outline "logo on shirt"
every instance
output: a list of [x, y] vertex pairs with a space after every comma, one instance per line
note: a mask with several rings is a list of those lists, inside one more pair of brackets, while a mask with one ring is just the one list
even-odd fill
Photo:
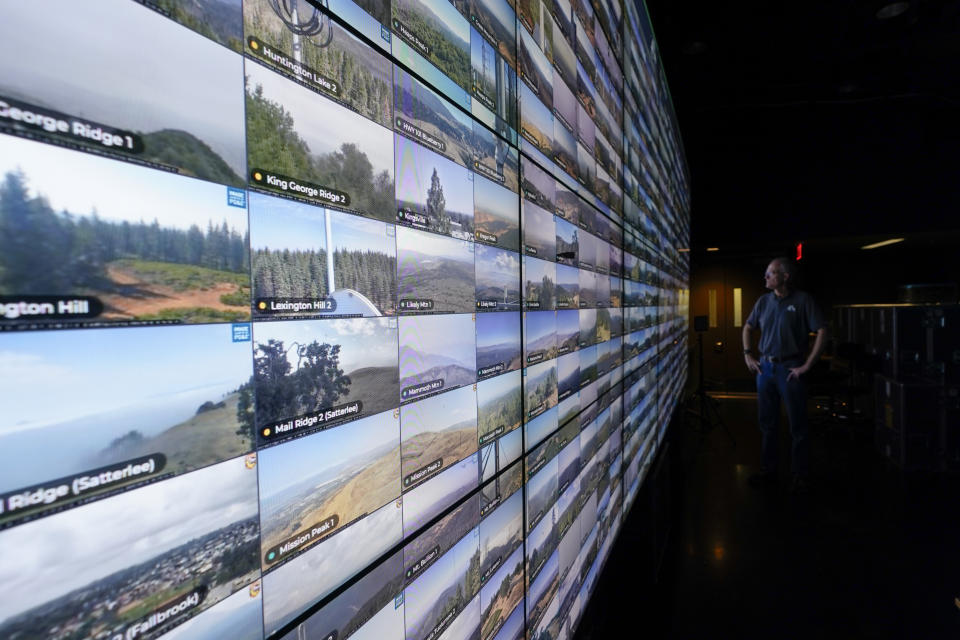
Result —
[[792, 304], [787, 307], [786, 311], [796, 312], [796, 309], [794, 305]]

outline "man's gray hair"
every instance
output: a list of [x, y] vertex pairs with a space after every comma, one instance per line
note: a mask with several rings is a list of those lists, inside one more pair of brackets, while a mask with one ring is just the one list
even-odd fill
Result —
[[797, 268], [794, 261], [786, 257], [777, 257], [772, 262], [776, 264], [780, 272], [788, 276], [788, 281], [792, 283], [795, 280], [797, 272]]

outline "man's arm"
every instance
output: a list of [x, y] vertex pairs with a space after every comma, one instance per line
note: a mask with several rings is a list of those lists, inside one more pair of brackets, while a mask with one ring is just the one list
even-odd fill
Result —
[[752, 336], [753, 326], [748, 322], [744, 324], [742, 332], [742, 341], [745, 363], [749, 370], [759, 375], [760, 371], [759, 361], [752, 352]]
[[824, 350], [826, 345], [826, 340], [827, 330], [825, 326], [817, 331], [814, 345], [804, 364], [799, 367], [791, 368], [787, 378], [789, 380], [796, 378], [808, 372], [816, 362]]

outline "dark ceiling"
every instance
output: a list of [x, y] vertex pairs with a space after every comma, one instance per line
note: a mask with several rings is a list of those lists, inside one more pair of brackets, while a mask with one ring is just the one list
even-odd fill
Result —
[[791, 243], [802, 239], [960, 228], [960, 1], [940, 2], [913, 0], [901, 15], [881, 20], [877, 14], [890, 1], [812, 0], [782, 4], [778, 2], [705, 3], [688, 0], [647, 0], [672, 94], [691, 173], [693, 201], [692, 246]]

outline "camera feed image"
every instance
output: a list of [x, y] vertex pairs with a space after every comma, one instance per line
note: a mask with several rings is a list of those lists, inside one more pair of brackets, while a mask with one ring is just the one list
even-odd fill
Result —
[[579, 300], [579, 290], [580, 286], [579, 279], [579, 271], [576, 267], [566, 266], [558, 263], [556, 267], [557, 279], [555, 291], [556, 303], [556, 308], [561, 310], [565, 309], [572, 310], [578, 309], [580, 305]]
[[563, 536], [573, 527], [572, 533], [576, 540], [576, 545], [579, 546], [579, 533], [575, 524], [580, 506], [580, 449], [579, 438], [575, 438], [563, 449], [559, 455], [560, 476], [559, 481], [559, 495], [557, 505], [558, 519], [557, 523], [558, 535]]
[[579, 311], [575, 309], [557, 311], [557, 338], [558, 354], [563, 355], [575, 351], [579, 348], [580, 331], [579, 316]]
[[651, 328], [635, 330], [624, 337], [624, 358], [628, 361], [633, 358], [642, 355], [641, 360], [647, 360], [655, 354], [647, 352], [653, 345], [654, 330]]
[[556, 208], [556, 215], [561, 218], [575, 224], [579, 225], [581, 201], [577, 194], [561, 181], [557, 181], [555, 194]]
[[553, 310], [555, 306], [556, 264], [528, 256], [523, 256], [523, 266], [524, 308], [531, 310]]
[[598, 121], [598, 129], [610, 142], [614, 149], [616, 155], [620, 155], [622, 151], [622, 130], [621, 126], [622, 118], [622, 103], [613, 86], [608, 75], [603, 69], [602, 65], [597, 66], [598, 73], [595, 86], [601, 101], [597, 103]]
[[163, 640], [216, 640], [224, 634], [228, 637], [240, 640], [261, 640], [263, 625], [262, 614], [261, 581], [258, 579], [248, 585], [240, 588], [232, 594], [212, 607], [185, 621], [170, 623], [177, 625], [157, 637]]
[[553, 96], [552, 96], [554, 115], [558, 124], [572, 134], [576, 134], [577, 126], [577, 111], [578, 103], [573, 93], [561, 77], [555, 71], [552, 84], [553, 88]]
[[508, 473], [516, 481], [507, 486], [500, 486], [498, 505], [484, 513], [479, 527], [481, 556], [480, 561], [481, 583], [490, 584], [490, 577], [523, 542], [523, 493], [519, 490], [522, 477], [521, 465], [517, 464]]
[[[250, 290], [245, 191], [0, 134], [0, 225], [9, 231], [0, 235], [0, 324], [143, 322], [161, 321], [191, 323], [240, 321], [249, 319]], [[237, 196], [240, 206], [231, 206], [228, 196]], [[97, 186], [110, 182], [109, 191]]]
[[553, 139], [553, 159], [560, 168], [572, 177], [576, 177], [578, 169], [577, 164], [577, 146], [574, 133], [561, 124], [559, 118], [555, 118], [555, 123]]
[[[575, 52], [577, 60], [581, 64], [586, 76], [595, 83], [598, 79], [599, 73], [598, 67], [599, 63], [595, 46], [594, 25], [592, 17], [577, 15], [575, 19]], [[576, 2], [581, 6], [589, 8], [589, 2]]]
[[396, 253], [393, 227], [384, 223], [285, 199], [275, 198], [254, 192], [250, 194], [251, 245], [254, 298], [254, 312], [259, 316], [297, 317], [350, 315], [377, 316], [394, 314], [396, 295]]
[[521, 600], [511, 613], [509, 613], [499, 630], [490, 640], [521, 640], [524, 636], [524, 618], [525, 608], [522, 596]]
[[577, 144], [577, 166], [576, 177], [580, 183], [589, 189], [594, 190], [596, 182], [596, 162], [593, 156], [588, 149], [581, 144]]
[[439, 640], [458, 640], [462, 638], [479, 638], [481, 617], [480, 604], [480, 597], [478, 592], [474, 597], [456, 617], [448, 625], [439, 637]]
[[[579, 439], [574, 439], [563, 448], [558, 455], [558, 495], [563, 496], [566, 491], [578, 478], [580, 467], [580, 460]], [[557, 514], [557, 525], [558, 535], [562, 535], [572, 524], [574, 514], [573, 504], [565, 504], [566, 509], [561, 508], [558, 503]], [[560, 522], [562, 517], [564, 521]]]
[[543, 441], [556, 431], [558, 427], [558, 412], [556, 406], [543, 412], [527, 422], [524, 429], [525, 433], [526, 447], [528, 451]]
[[391, 315], [396, 313], [397, 284], [396, 278], [397, 270], [395, 229], [392, 225], [327, 209], [326, 214], [331, 241], [327, 245], [333, 256], [333, 280], [329, 285], [334, 293], [330, 294], [337, 306], [335, 313], [370, 316]]
[[376, 0], [331, 0], [324, 4], [324, 9], [329, 8], [330, 12], [338, 16], [347, 24], [351, 25], [389, 54], [391, 49], [390, 42], [389, 26], [391, 14], [389, 3], [380, 2]]
[[623, 304], [628, 307], [639, 307], [644, 305], [644, 293], [645, 285], [633, 280], [624, 280], [624, 293]]
[[475, 311], [475, 266], [474, 243], [403, 227], [397, 227], [398, 283], [398, 305], [400, 313], [444, 312], [449, 313], [470, 313]]
[[[573, 424], [579, 426], [579, 420], [577, 420], [581, 407], [579, 391], [575, 391], [558, 403], [559, 424], [564, 425], [569, 425]], [[579, 384], [579, 378], [575, 381]]]
[[381, 640], [404, 640], [403, 606], [395, 606], [395, 598], [401, 594], [403, 585], [403, 553], [398, 551], [318, 611], [283, 636], [283, 640], [299, 640], [303, 638], [322, 638], [332, 634], [338, 639], [354, 638], [358, 640], [372, 639]]
[[[624, 197], [621, 185], [623, 180], [623, 174], [622, 169], [618, 166], [618, 171], [610, 174], [614, 177], [610, 183], [610, 199], [608, 203], [615, 218], [622, 218], [623, 214], [623, 201]], [[612, 236], [611, 242], [616, 242], [618, 245], [622, 243], [622, 236]]]
[[[598, 100], [596, 90], [591, 77], [585, 69], [579, 55], [581, 48], [578, 43], [576, 50], [578, 55], [576, 93], [577, 98], [585, 110], [585, 115], [591, 119], [595, 124], [598, 119], [597, 112], [597, 106]], [[578, 116], [578, 125], [580, 121]]]
[[477, 412], [477, 391], [472, 385], [441, 394], [401, 407], [401, 469], [403, 490], [407, 491], [438, 475], [442, 471], [477, 451], [478, 443]]
[[519, 369], [521, 365], [521, 318], [519, 312], [484, 313], [476, 315], [476, 354], [477, 376], [481, 380], [507, 371]]
[[524, 366], [557, 358], [556, 311], [530, 311], [524, 313]]
[[479, 501], [471, 497], [449, 514], [404, 546], [403, 553], [403, 574], [405, 584], [409, 585], [418, 580], [421, 575], [443, 557], [472, 531], [476, 530], [479, 519]]
[[612, 341], [600, 343], [597, 347], [597, 361], [598, 371], [600, 375], [604, 375], [610, 372], [616, 363], [616, 355], [613, 351], [616, 346]]
[[[8, 397], [19, 401], [6, 404], [0, 427], [0, 462], [5, 470], [0, 481], [0, 522], [15, 520], [162, 475], [181, 474], [250, 452], [253, 444], [250, 343], [233, 342], [228, 325], [178, 326], [44, 332], [20, 332], [6, 335], [0, 358], [0, 381]], [[192, 366], [183, 366], [188, 353]]]
[[580, 294], [580, 305], [581, 309], [593, 308], [597, 306], [597, 282], [598, 276], [592, 271], [588, 271], [581, 269], [579, 272]]
[[[523, 479], [523, 465], [519, 462], [519, 455], [510, 457], [515, 464], [511, 464], [505, 471], [498, 472], [491, 480], [483, 485], [480, 492], [481, 518], [485, 517], [521, 488]], [[506, 437], [497, 441], [497, 445], [509, 440], [517, 440], [513, 445], [518, 453], [522, 453], [522, 430], [516, 430]]]
[[611, 302], [610, 280], [607, 276], [601, 275], [596, 275], [596, 303], [597, 307], [602, 308], [609, 307]]
[[[515, 40], [510, 43], [510, 50], [506, 51], [505, 43], [493, 44], [482, 34], [483, 26], [474, 21], [471, 30], [471, 112], [479, 121], [496, 130], [514, 143], [517, 120], [517, 75], [515, 69]], [[500, 5], [512, 15], [512, 9], [505, 0], [492, 0], [483, 4]], [[511, 20], [511, 27], [516, 21]]]
[[[531, 89], [533, 94], [544, 105], [548, 112], [553, 112], [553, 93], [552, 89], [553, 71], [550, 61], [535, 41], [533, 36], [525, 29], [518, 30], [519, 52], [518, 74], [520, 79]], [[539, 0], [535, 3], [539, 6]]]
[[403, 499], [403, 523], [404, 535], [409, 536], [428, 523], [450, 506], [476, 488], [479, 483], [479, 458], [476, 453], [450, 466], [436, 476], [404, 494]]
[[473, 132], [474, 124], [472, 118], [398, 66], [394, 70], [394, 127], [397, 132], [467, 167], [472, 167], [477, 153]]
[[342, 28], [335, 28], [331, 19], [318, 8], [305, 2], [292, 3], [269, 0], [244, 0], [243, 11], [246, 52], [282, 73], [292, 76], [312, 89], [327, 95], [368, 118], [386, 127], [392, 127], [392, 65], [386, 57]]
[[520, 309], [520, 256], [515, 253], [479, 244], [475, 246], [476, 282], [476, 311], [511, 311]]
[[201, 0], [187, 4], [176, 0], [153, 0], [142, 4], [155, 9], [170, 19], [210, 39], [236, 51], [242, 51], [243, 23], [239, 0]]
[[557, 263], [575, 267], [579, 265], [578, 250], [578, 239], [579, 231], [575, 225], [561, 218], [557, 218], [555, 224], [555, 237], [556, 257]]
[[598, 311], [594, 309], [581, 309], [579, 313], [580, 333], [579, 345], [581, 349], [596, 344], [598, 332], [597, 328], [598, 324], [597, 317]]
[[481, 638], [489, 638], [505, 625], [507, 618], [523, 598], [523, 553], [520, 547], [522, 540], [522, 494], [517, 492], [480, 524], [481, 548], [481, 599], [482, 617]]
[[623, 250], [618, 247], [616, 241], [611, 241], [609, 258], [609, 273], [613, 276], [622, 276], [623, 272]]
[[303, 320], [280, 322], [259, 322], [254, 325], [254, 379], [258, 434], [262, 441], [276, 440], [296, 433], [382, 412], [397, 407], [400, 387], [397, 371], [397, 320], [393, 318], [358, 318], [329, 320]]
[[612, 371], [616, 374], [614, 380], [616, 381], [620, 378], [616, 373], [618, 368], [623, 362], [622, 354], [623, 342], [622, 337], [613, 338], [607, 343], [608, 347], [605, 356], [607, 360], [604, 363], [608, 371]]
[[[523, 452], [523, 430], [517, 429], [482, 447], [480, 454], [480, 461], [481, 483], [488, 483], [485, 489], [492, 491], [491, 486], [499, 485], [500, 488], [510, 482], [509, 478], [496, 476], [503, 468], [519, 460]], [[497, 495], [482, 498], [483, 514], [495, 505], [490, 505], [491, 501], [497, 501]]]
[[580, 360], [581, 389], [585, 387], [596, 380], [599, 374], [597, 363], [597, 345], [582, 348], [579, 352]]
[[[510, 144], [516, 145], [515, 123], [508, 131], [502, 126], [495, 123], [496, 134], [478, 121], [474, 121], [474, 146], [475, 160], [472, 167], [480, 175], [504, 186], [512, 192], [517, 192], [519, 184], [519, 154], [516, 148]], [[517, 97], [514, 93], [512, 97], [512, 103], [516, 109]], [[509, 144], [504, 138], [509, 139]]]
[[[4, 637], [55, 637], [79, 639], [114, 633], [146, 635], [156, 624], [156, 616], [185, 619], [213, 606], [260, 576], [256, 553], [258, 542], [256, 471], [255, 456], [237, 458], [3, 531], [0, 535], [0, 577], [13, 589], [0, 605], [0, 633]], [[68, 557], [63, 557], [63, 549], [72, 550]]]
[[[595, 229], [597, 225], [596, 220], [598, 213], [594, 208], [582, 200], [578, 200], [578, 223], [581, 229], [586, 230], [591, 233], [595, 233]], [[581, 239], [581, 245], [587, 240]], [[592, 256], [591, 260], [595, 259]]]
[[527, 521], [529, 532], [526, 542], [527, 570], [527, 581], [533, 583], [556, 548], [558, 540], [556, 525], [557, 474], [558, 468], [556, 456], [530, 478], [527, 484]]
[[[581, 418], [582, 429], [580, 435], [581, 463], [583, 470], [581, 474], [581, 481], [589, 476], [587, 471], [592, 472], [593, 468], [588, 468], [594, 459], [593, 457], [596, 452], [599, 445], [598, 433], [598, 425], [595, 420], [596, 416], [596, 405], [586, 410]], [[582, 488], [586, 494], [586, 485], [582, 484]]]
[[[242, 188], [245, 174], [242, 96], [236, 91], [243, 76], [243, 59], [239, 54], [139, 4], [120, 0], [105, 0], [90, 8], [71, 3], [56, 6], [56, 21], [33, 6], [5, 6], [0, 36], [18, 54], [0, 61], [0, 100], [5, 108], [0, 111], [0, 131], [89, 150], [94, 153], [163, 168], [184, 175]], [[54, 41], [58, 47], [45, 46]]]
[[304, 551], [365, 515], [374, 512], [400, 495], [401, 459], [400, 422], [394, 411], [385, 412], [273, 446], [259, 450], [259, 484], [262, 563], [265, 569]]
[[[470, 26], [468, 20], [448, 0], [392, 0], [392, 32], [414, 52], [433, 65], [458, 86], [469, 91], [471, 85]], [[394, 42], [394, 55], [404, 58]]]
[[[480, 588], [479, 563], [479, 533], [476, 527], [466, 533], [451, 549], [447, 551], [406, 588], [404, 600], [406, 627], [405, 637], [410, 640], [423, 640], [440, 637], [447, 628], [459, 624], [460, 617], [466, 620], [476, 617], [475, 624], [479, 626], [479, 602], [474, 599]], [[469, 634], [460, 637], [468, 638], [473, 636]]]
[[[596, 168], [595, 181], [592, 185], [588, 185], [601, 203], [607, 204], [610, 200], [610, 176], [600, 163], [596, 162]], [[598, 144], [597, 149], [601, 148]]]
[[558, 374], [558, 398], [561, 402], [577, 392], [580, 387], [580, 359], [578, 353], [569, 353], [560, 357], [557, 362]]
[[[606, 275], [609, 271], [609, 249], [610, 245], [605, 241], [595, 237], [593, 241], [595, 253], [594, 262], [594, 267], [597, 273]], [[601, 216], [597, 216], [598, 222], [606, 219]]]
[[475, 319], [472, 314], [456, 314], [413, 317], [400, 317], [399, 322], [399, 356], [400, 400], [406, 402], [457, 387], [472, 384], [477, 380]]
[[432, 231], [462, 240], [472, 240], [474, 235], [473, 174], [464, 167], [397, 134], [395, 138], [397, 219], [398, 223]]
[[595, 143], [592, 148], [598, 165], [598, 171], [601, 167], [611, 174], [617, 173], [617, 158], [613, 149], [602, 134], [596, 135]]
[[[523, 598], [523, 549], [517, 548], [509, 556], [498, 558], [498, 564], [491, 568], [493, 575], [481, 574], [486, 578], [481, 587], [481, 596], [482, 622], [480, 633], [482, 638], [489, 638], [504, 626], [509, 613], [520, 604]], [[521, 516], [523, 511], [517, 511]]]
[[522, 214], [524, 234], [524, 254], [551, 261], [555, 260], [555, 236], [554, 217], [552, 213], [527, 200], [522, 200]]
[[511, 67], [516, 67], [515, 53], [516, 49], [516, 13], [514, 9], [514, 3], [509, 0], [470, 0], [469, 5], [470, 22], [475, 29], [491, 44], [495, 47], [498, 54], [504, 58]]
[[531, 366], [524, 370], [524, 414], [527, 421], [544, 411], [555, 406], [558, 401], [557, 374], [556, 361], [549, 361]]
[[579, 267], [582, 269], [595, 270], [597, 259], [597, 254], [599, 247], [599, 241], [596, 237], [589, 233], [580, 233], [578, 239], [578, 251]]
[[522, 160], [522, 176], [521, 193], [525, 199], [550, 212], [556, 211], [556, 181], [554, 177], [525, 156]]
[[474, 212], [475, 238], [477, 242], [493, 245], [514, 251], [520, 251], [519, 204], [516, 194], [510, 190], [480, 176], [474, 176]]
[[519, 88], [520, 104], [520, 134], [539, 151], [548, 157], [552, 156], [552, 141], [554, 125], [552, 112], [536, 95], [527, 84], [521, 83]]
[[247, 62], [246, 67], [246, 97], [247, 147], [251, 186], [316, 204], [334, 206], [387, 222], [395, 221], [393, 132], [285, 77], [258, 64]]
[[522, 420], [522, 380], [520, 371], [512, 371], [477, 384], [477, 409], [478, 441], [480, 445], [486, 444], [520, 427]]
[[[571, 88], [577, 86], [577, 61], [571, 41], [573, 22], [567, 22], [570, 28], [569, 36], [557, 37], [558, 29], [554, 29], [553, 48], [554, 84], [561, 81]], [[555, 8], [563, 4], [565, 0], [554, 0]], [[563, 20], [553, 23], [563, 29]], [[570, 124], [575, 126], [575, 121], [571, 120]]]
[[397, 500], [358, 520], [299, 555], [265, 573], [263, 577], [263, 597], [264, 627], [267, 635], [274, 633], [353, 576], [403, 538], [401, 502]]

